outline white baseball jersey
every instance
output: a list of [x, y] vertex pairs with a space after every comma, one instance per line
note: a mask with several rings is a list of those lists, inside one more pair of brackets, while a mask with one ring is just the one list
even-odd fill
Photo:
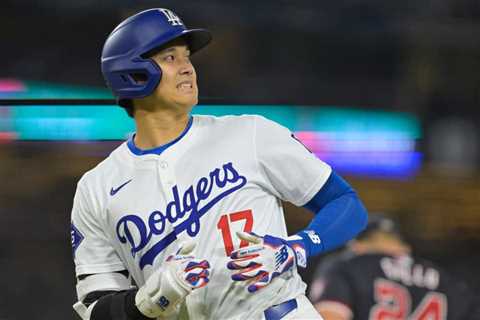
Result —
[[187, 298], [182, 310], [191, 319], [259, 319], [266, 308], [303, 294], [306, 287], [295, 268], [277, 278], [267, 287], [253, 294], [247, 292], [245, 283], [231, 280], [231, 271], [226, 268], [229, 253], [248, 243], [241, 243], [234, 232], [241, 230], [287, 238], [287, 233], [281, 200], [289, 201], [298, 206], [304, 205], [319, 191], [330, 175], [331, 168], [308, 151], [286, 128], [259, 116], [193, 116], [188, 126], [180, 137], [166, 147], [145, 151], [138, 150], [131, 139], [121, 145], [106, 159], [82, 177], [78, 184], [72, 212], [72, 237], [77, 275], [118, 271], [128, 269], [138, 286], [143, 285], [151, 273], [163, 263], [168, 256], [175, 253], [182, 241], [192, 239], [196, 242], [195, 257], [208, 259], [212, 267], [210, 282], [206, 287], [193, 291]]

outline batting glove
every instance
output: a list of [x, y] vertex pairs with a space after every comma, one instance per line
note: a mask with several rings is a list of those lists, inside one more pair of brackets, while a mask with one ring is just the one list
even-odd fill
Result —
[[230, 277], [235, 281], [249, 281], [253, 282], [246, 288], [250, 292], [255, 292], [271, 283], [273, 279], [288, 271], [297, 265], [301, 267], [306, 267], [306, 257], [303, 242], [300, 237], [293, 237], [287, 240], [268, 235], [260, 236], [253, 233], [237, 232], [237, 236], [241, 239], [253, 244], [247, 247], [236, 250], [230, 256], [231, 260], [227, 264], [228, 269], [238, 271]]
[[162, 316], [167, 316], [173, 313], [179, 305], [191, 291], [205, 286], [209, 281], [209, 270], [210, 266], [207, 260], [202, 260], [196, 259], [190, 254], [195, 247], [195, 243], [190, 242], [181, 246], [177, 253], [168, 257], [163, 267], [155, 271], [138, 291], [135, 298], [135, 302], [137, 307], [141, 313], [148, 317], [155, 318]]

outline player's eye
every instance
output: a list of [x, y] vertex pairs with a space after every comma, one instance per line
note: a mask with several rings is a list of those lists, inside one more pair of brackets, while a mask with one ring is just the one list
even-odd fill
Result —
[[165, 61], [171, 62], [175, 60], [175, 57], [173, 55], [170, 55], [166, 56], [162, 59]]

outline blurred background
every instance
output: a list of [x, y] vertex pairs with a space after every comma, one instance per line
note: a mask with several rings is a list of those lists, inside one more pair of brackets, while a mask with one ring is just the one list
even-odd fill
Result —
[[[172, 1], [86, 0], [73, 2], [56, 0], [19, 1], [3, 0], [0, 5], [0, 99], [25, 98], [112, 98], [102, 79], [99, 62], [102, 45], [109, 33], [124, 18], [140, 10], [153, 7], [167, 7], [177, 12], [189, 27], [208, 27], [214, 35], [213, 43], [192, 58], [199, 74], [201, 102], [194, 113], [217, 114], [259, 113], [286, 125], [314, 152], [350, 181], [371, 212], [383, 212], [397, 219], [417, 253], [438, 263], [475, 288], [480, 288], [480, 151], [480, 2], [476, 0], [381, 1], [377, 0], [317, 1], [222, 1], [218, 0]], [[112, 106], [2, 106], [0, 112], [0, 281], [0, 319], [74, 319], [71, 306], [75, 301], [75, 282], [69, 235], [70, 212], [76, 184], [81, 175], [103, 159], [133, 131], [133, 124], [122, 109]], [[293, 232], [305, 226], [312, 216], [286, 203], [288, 227]], [[302, 273], [308, 283], [312, 268]]]

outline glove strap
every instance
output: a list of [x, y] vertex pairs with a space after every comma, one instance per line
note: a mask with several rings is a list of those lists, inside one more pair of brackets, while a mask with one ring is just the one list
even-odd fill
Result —
[[304, 241], [302, 237], [298, 235], [289, 236], [286, 240], [287, 245], [292, 249], [295, 254], [296, 261], [296, 265], [302, 268], [306, 268], [307, 264], [307, 253], [305, 247]]

